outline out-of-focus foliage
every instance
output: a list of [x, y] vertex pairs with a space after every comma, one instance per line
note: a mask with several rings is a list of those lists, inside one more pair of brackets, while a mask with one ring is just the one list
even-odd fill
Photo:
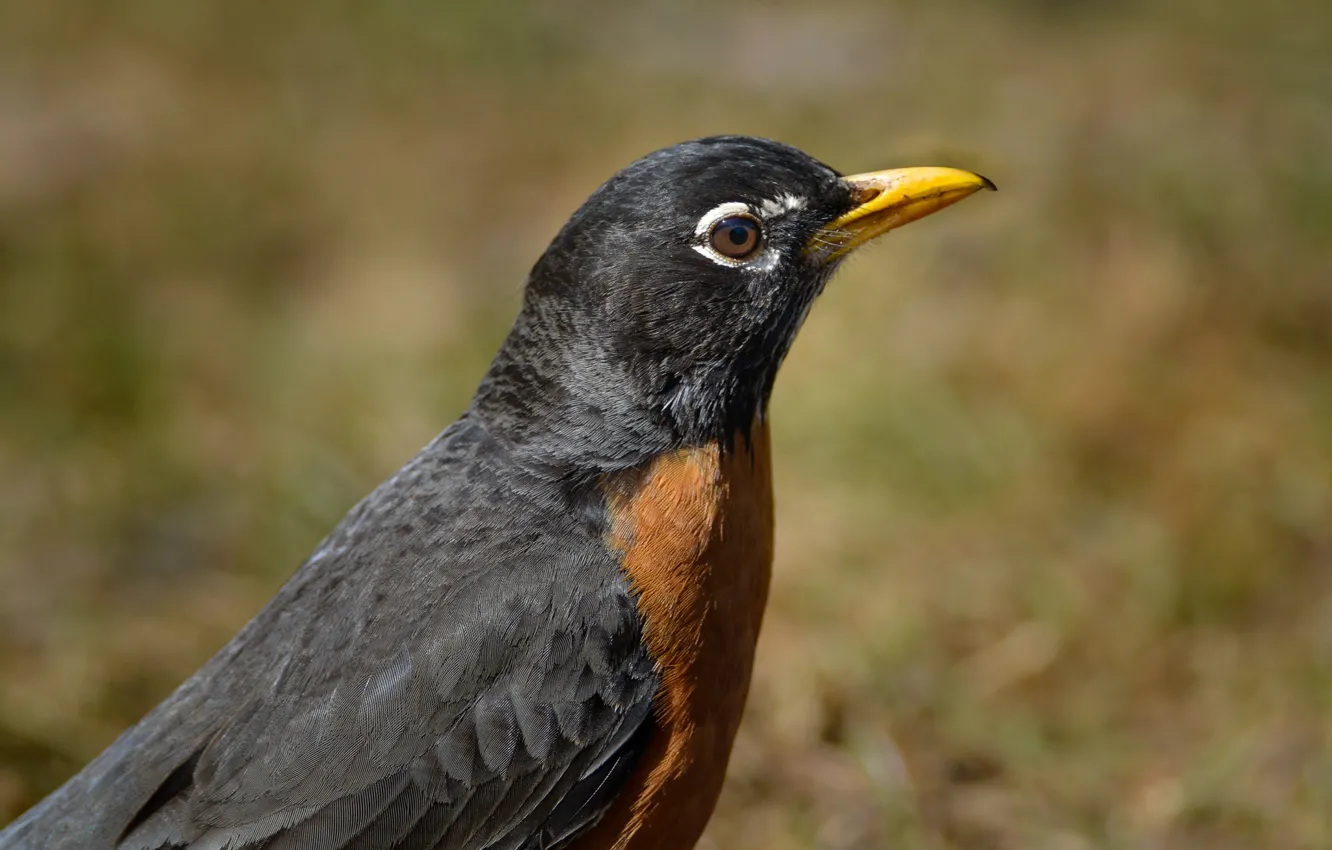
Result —
[[774, 402], [780, 528], [776, 581], [751, 706], [707, 848], [925, 848], [939, 835], [962, 848], [1317, 848], [1332, 845], [1332, 6], [1323, 0], [1148, 2], [495, 3], [206, 0], [14, 0], [0, 4], [0, 823], [36, 801], [153, 705], [247, 621], [341, 514], [461, 410], [515, 309], [524, 272], [557, 227], [597, 182], [643, 152], [695, 135], [737, 131], [783, 138], [846, 170], [938, 162], [982, 170], [1002, 189], [897, 233], [853, 262], [828, 291], [789, 359]]

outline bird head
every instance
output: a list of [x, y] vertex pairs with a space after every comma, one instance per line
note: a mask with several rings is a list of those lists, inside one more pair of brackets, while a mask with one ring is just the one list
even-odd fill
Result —
[[797, 149], [773, 141], [746, 137], [716, 137], [687, 142], [657, 151], [626, 167], [596, 190], [561, 229], [528, 277], [523, 309], [477, 398], [482, 407], [500, 414], [498, 425], [518, 442], [541, 437], [541, 425], [591, 438], [601, 454], [628, 456], [714, 440], [729, 441], [764, 413], [778, 368], [811, 306], [840, 262], [856, 248], [882, 233], [931, 213], [993, 184], [977, 174], [948, 168], [909, 168], [845, 176]]

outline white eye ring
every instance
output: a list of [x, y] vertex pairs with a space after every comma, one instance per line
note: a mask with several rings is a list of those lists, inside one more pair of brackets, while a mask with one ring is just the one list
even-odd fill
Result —
[[695, 236], [700, 239], [699, 243], [692, 246], [694, 250], [716, 263], [731, 268], [743, 267], [751, 264], [755, 257], [762, 253], [762, 247], [754, 256], [741, 260], [725, 256], [711, 246], [711, 233], [716, 224], [726, 218], [736, 216], [748, 217], [761, 224], [760, 219], [747, 204], [740, 202], [727, 202], [717, 206], [702, 216], [695, 227]]
[[719, 205], [702, 216], [695, 228], [695, 236], [701, 237], [709, 234], [716, 223], [727, 217], [741, 215], [758, 218], [747, 204], [740, 202], [728, 202]]

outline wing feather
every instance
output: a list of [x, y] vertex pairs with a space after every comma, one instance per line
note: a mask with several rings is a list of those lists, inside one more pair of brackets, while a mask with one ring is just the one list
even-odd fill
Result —
[[495, 447], [480, 428], [464, 419], [352, 511], [262, 612], [201, 671], [80, 774], [0, 836], [0, 850], [30, 846], [103, 850], [382, 850], [523, 850], [554, 847], [599, 819], [653, 731], [651, 704], [659, 682], [628, 582], [583, 508], [571, 509], [565, 485], [495, 470]]

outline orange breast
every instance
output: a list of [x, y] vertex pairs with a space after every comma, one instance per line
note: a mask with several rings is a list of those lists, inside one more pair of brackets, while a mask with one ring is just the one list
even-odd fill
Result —
[[733, 451], [715, 444], [664, 455], [629, 479], [609, 482], [613, 520], [609, 544], [623, 552], [623, 565], [633, 584], [645, 625], [645, 638], [663, 676], [657, 714], [658, 731], [615, 804], [596, 828], [573, 844], [574, 850], [686, 850], [695, 844], [715, 806], [748, 691], [755, 648], [768, 591], [773, 550], [773, 514], [770, 453], [766, 422], [756, 422], [750, 440], [737, 436]]

